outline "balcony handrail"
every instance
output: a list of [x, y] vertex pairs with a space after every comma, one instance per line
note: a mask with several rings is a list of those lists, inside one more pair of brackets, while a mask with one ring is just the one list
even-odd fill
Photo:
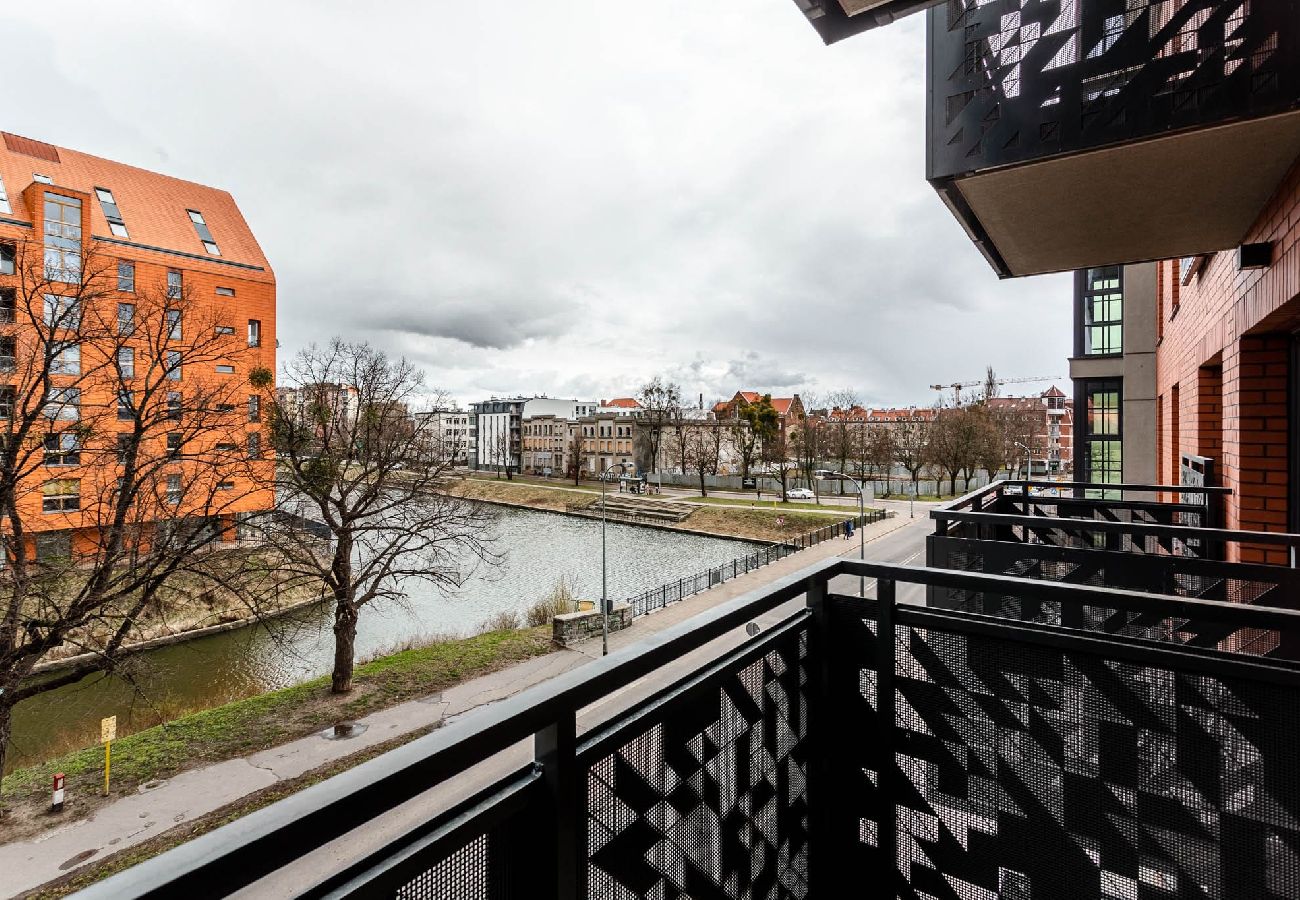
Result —
[[1280, 532], [1266, 532], [1170, 525], [1014, 514], [932, 509], [929, 515], [937, 521], [989, 525], [1020, 526], [1037, 529], [1052, 529], [1081, 533], [1096, 532], [1242, 543], [1268, 544], [1300, 548], [1300, 534]]
[[[1045, 635], [1131, 647], [1133, 639], [1121, 642], [1058, 626], [1029, 626], [975, 613], [913, 609], [896, 601], [895, 584], [902, 583], [1019, 595], [1027, 598], [1146, 612], [1166, 612], [1264, 629], [1300, 629], [1300, 611], [1180, 598], [1122, 590], [896, 564], [835, 559], [818, 562], [668, 628], [633, 645], [559, 675], [514, 696], [482, 708], [424, 736], [181, 845], [83, 890], [81, 898], [224, 896], [288, 864], [522, 740], [574, 729], [577, 711], [786, 602], [803, 595], [826, 597], [829, 580], [841, 574], [877, 579], [889, 608], [898, 610], [899, 622], [915, 615], [961, 622], [972, 628], [1030, 629]], [[1300, 664], [1144, 644], [1151, 653], [1176, 654], [1205, 666], [1208, 660], [1242, 671], [1280, 673], [1300, 684]], [[765, 634], [811, 614], [805, 606], [771, 626]]]
[[1076, 489], [1179, 493], [1206, 493], [1228, 495], [1233, 494], [1233, 489], [1225, 486], [1193, 486], [1178, 484], [1114, 483], [1070, 482], [1031, 479], [1004, 479], [992, 484], [1023, 486], [1024, 485]]

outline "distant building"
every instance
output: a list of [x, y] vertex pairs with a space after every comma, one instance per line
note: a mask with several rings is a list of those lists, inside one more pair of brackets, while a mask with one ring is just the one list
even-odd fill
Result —
[[471, 414], [468, 410], [452, 409], [438, 409], [415, 414], [417, 418], [424, 419], [428, 424], [428, 430], [440, 452], [443, 460], [453, 465], [468, 465], [470, 459], [474, 457], [474, 443], [471, 437]]
[[611, 400], [601, 400], [599, 410], [600, 414], [610, 414], [620, 416], [635, 416], [645, 408], [634, 398], [626, 397], [624, 398], [615, 398]]
[[523, 420], [536, 417], [551, 416], [568, 420], [595, 414], [600, 406], [597, 402], [543, 397], [517, 397], [513, 398], [495, 398], [470, 404], [471, 425], [470, 438], [475, 451], [469, 458], [470, 468], [477, 470], [504, 471], [520, 471], [524, 467], [522, 433]]
[[739, 411], [742, 406], [759, 402], [764, 396], [769, 396], [772, 405], [778, 415], [780, 435], [785, 437], [790, 426], [799, 424], [805, 419], [806, 413], [802, 402], [798, 394], [788, 397], [773, 397], [754, 391], [738, 391], [730, 400], [716, 404], [712, 410], [719, 421], [730, 421], [739, 417]]
[[1033, 451], [1033, 473], [1053, 474], [1071, 471], [1074, 465], [1073, 416], [1073, 402], [1053, 384], [1049, 389], [1034, 397], [996, 397], [985, 401], [990, 408], [1019, 410], [1031, 415], [1034, 429], [1030, 443]]

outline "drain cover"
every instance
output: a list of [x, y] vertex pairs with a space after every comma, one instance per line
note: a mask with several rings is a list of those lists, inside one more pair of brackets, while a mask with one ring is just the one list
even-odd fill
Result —
[[74, 867], [91, 858], [99, 852], [96, 848], [78, 853], [64, 862], [59, 867], [60, 871], [64, 871]]
[[328, 740], [344, 740], [356, 737], [363, 733], [368, 729], [367, 725], [354, 722], [340, 722], [321, 732], [320, 736]]

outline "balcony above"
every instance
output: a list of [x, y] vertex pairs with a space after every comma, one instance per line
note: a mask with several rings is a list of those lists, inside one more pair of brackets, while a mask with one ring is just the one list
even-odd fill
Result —
[[1127, 4], [1094, 0], [1025, 0], [1019, 3], [946, 3], [929, 11], [927, 176], [999, 275], [1007, 277], [1200, 254], [1234, 247], [1241, 241], [1300, 154], [1300, 0], [1187, 0], [1183, 3], [1131, 0]]
[[879, 27], [938, 3], [943, 0], [795, 0], [796, 4], [816, 30], [823, 40], [828, 45], [870, 29]]

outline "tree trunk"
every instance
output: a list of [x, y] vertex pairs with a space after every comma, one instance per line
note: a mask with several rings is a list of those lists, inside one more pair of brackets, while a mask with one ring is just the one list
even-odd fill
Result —
[[708, 497], [707, 493], [705, 479], [705, 473], [702, 468], [699, 473], [699, 480], [701, 493], [701, 497]]
[[355, 644], [358, 614], [350, 599], [336, 598], [335, 622], [333, 627], [335, 638], [335, 653], [331, 687], [331, 692], [335, 694], [349, 693], [352, 689], [353, 676], [355, 661]]
[[0, 705], [0, 773], [3, 773], [7, 755], [7, 751], [11, 737], [13, 705], [5, 703]]

